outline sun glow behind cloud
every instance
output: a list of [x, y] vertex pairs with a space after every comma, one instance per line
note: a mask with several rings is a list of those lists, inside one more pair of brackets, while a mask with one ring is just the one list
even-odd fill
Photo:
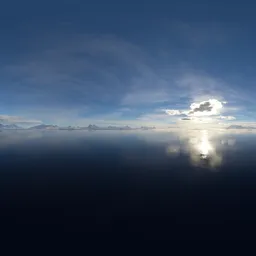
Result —
[[190, 109], [186, 110], [165, 109], [164, 111], [167, 115], [174, 116], [180, 116], [180, 121], [188, 121], [206, 123], [210, 123], [214, 121], [215, 122], [221, 120], [231, 121], [236, 119], [235, 117], [231, 116], [225, 116], [220, 114], [222, 113], [224, 106], [224, 104], [227, 104], [227, 102], [222, 102], [216, 99], [213, 99], [213, 98], [208, 100], [200, 102], [194, 102], [190, 105]]
[[188, 112], [188, 116], [208, 116], [219, 115], [222, 108], [223, 108], [223, 104], [219, 101], [215, 99], [209, 99], [208, 101], [204, 101], [199, 103], [192, 103], [190, 107], [191, 110]]

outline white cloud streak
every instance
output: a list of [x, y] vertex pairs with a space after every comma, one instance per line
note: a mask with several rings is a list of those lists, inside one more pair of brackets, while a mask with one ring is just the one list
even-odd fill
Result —
[[230, 121], [235, 120], [237, 119], [233, 116], [220, 116], [217, 118], [224, 120], [229, 120]]
[[179, 110], [171, 110], [168, 109], [164, 110], [166, 114], [170, 115], [171, 116], [177, 116], [182, 115], [183, 112]]
[[23, 117], [19, 116], [2, 115], [0, 115], [0, 121], [1, 123], [12, 124], [38, 124], [42, 123], [42, 121], [34, 119], [27, 119]]

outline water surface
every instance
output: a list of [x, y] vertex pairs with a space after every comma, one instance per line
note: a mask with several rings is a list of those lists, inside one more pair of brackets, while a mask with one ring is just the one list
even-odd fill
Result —
[[45, 229], [49, 232], [86, 232], [92, 234], [130, 234], [150, 239], [172, 237], [208, 238], [212, 237], [229, 238], [248, 234], [256, 222], [256, 206], [255, 202], [256, 190], [256, 159], [255, 155], [256, 137], [253, 133], [229, 133], [222, 131], [192, 130], [190, 131], [98, 131], [94, 132], [82, 131], [6, 131], [0, 133], [0, 158], [1, 162], [0, 183], [1, 215], [4, 227], [20, 230], [25, 227], [37, 230]]

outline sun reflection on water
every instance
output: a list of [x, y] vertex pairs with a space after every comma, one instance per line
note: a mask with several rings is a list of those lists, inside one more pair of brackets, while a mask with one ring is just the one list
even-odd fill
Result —
[[198, 139], [197, 139], [195, 144], [189, 145], [189, 151], [191, 163], [192, 165], [200, 167], [215, 168], [219, 167], [222, 163], [222, 156], [216, 152], [216, 146], [210, 139], [209, 132], [206, 130], [202, 130], [198, 135]]
[[202, 159], [206, 159], [210, 154], [213, 150], [213, 147], [210, 142], [208, 137], [208, 133], [205, 129], [204, 131], [203, 129], [201, 137], [197, 146], [199, 152]]
[[217, 134], [211, 133], [207, 130], [198, 130], [196, 131], [192, 131], [185, 133], [181, 133], [179, 136], [180, 145], [179, 146], [179, 150], [177, 149], [177, 145], [169, 145], [166, 150], [167, 155], [177, 156], [180, 154], [188, 155], [192, 166], [206, 168], [217, 170], [216, 169], [221, 166], [223, 158], [220, 150], [217, 150], [218, 137]]

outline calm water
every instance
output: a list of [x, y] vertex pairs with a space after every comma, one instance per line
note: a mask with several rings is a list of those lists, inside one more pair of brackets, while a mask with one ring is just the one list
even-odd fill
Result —
[[239, 238], [251, 237], [256, 220], [256, 135], [248, 133], [247, 134], [205, 131], [140, 131], [117, 132], [111, 131], [102, 132], [72, 131], [36, 131], [0, 132], [0, 158], [1, 162], [0, 183], [0, 206], [1, 226], [10, 231], [21, 232], [25, 228], [40, 232], [45, 229], [48, 233], [61, 232], [74, 232], [81, 231], [96, 235], [103, 234], [118, 236], [122, 234], [136, 236], [150, 239], [175, 238]]

